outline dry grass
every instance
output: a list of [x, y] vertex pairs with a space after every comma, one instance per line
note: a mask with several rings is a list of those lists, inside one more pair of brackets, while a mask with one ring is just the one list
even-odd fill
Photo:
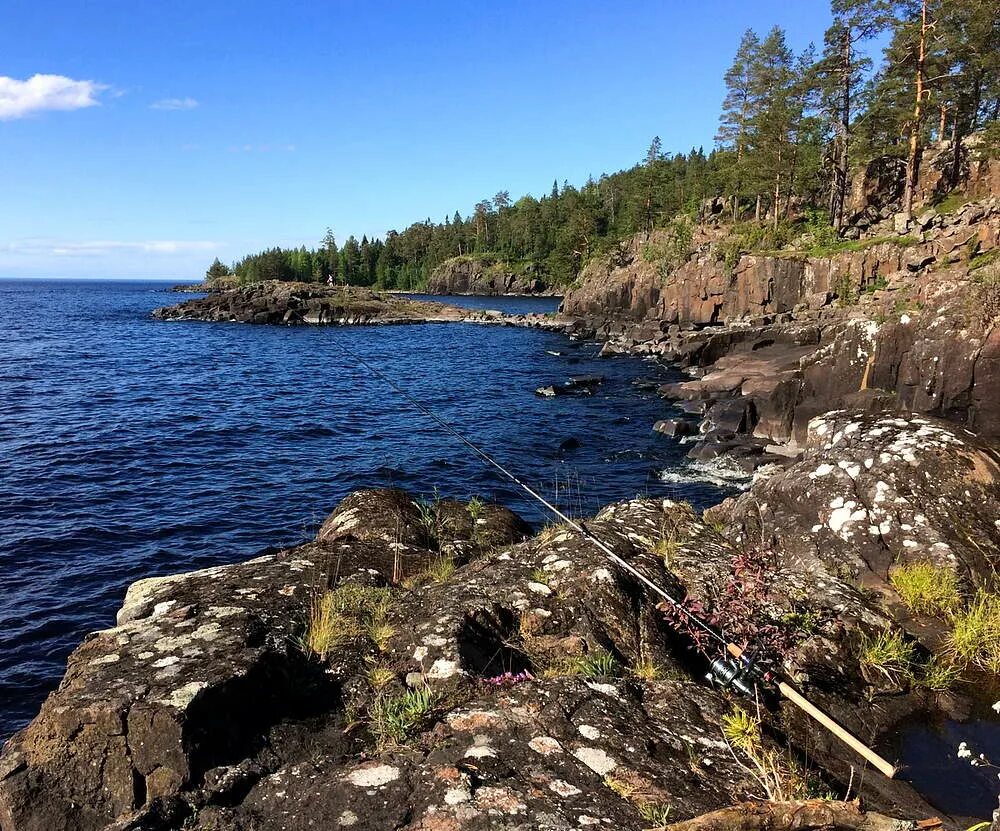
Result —
[[805, 798], [810, 794], [806, 777], [792, 762], [786, 759], [777, 750], [764, 746], [760, 717], [752, 715], [739, 706], [722, 718], [722, 734], [735, 758], [741, 765], [758, 783], [769, 800], [782, 801]]

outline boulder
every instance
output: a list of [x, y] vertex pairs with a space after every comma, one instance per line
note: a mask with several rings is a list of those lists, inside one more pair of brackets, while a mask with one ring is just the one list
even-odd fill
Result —
[[[91, 636], [70, 658], [66, 678], [33, 722], [0, 753], [0, 829], [209, 829], [241, 831], [315, 827], [488, 829], [505, 827], [568, 829], [602, 824], [633, 831], [647, 827], [653, 811], [680, 822], [760, 794], [746, 762], [723, 741], [721, 724], [734, 705], [729, 695], [702, 682], [703, 660], [683, 646], [685, 635], [656, 611], [657, 600], [572, 530], [556, 526], [515, 547], [491, 547], [451, 570], [424, 570], [444, 555], [386, 537], [396, 516], [412, 516], [403, 493], [358, 496], [339, 508], [322, 539], [237, 565], [139, 582], [129, 590], [118, 626]], [[807, 598], [820, 624], [814, 633], [796, 635], [794, 661], [810, 656], [808, 694], [823, 692], [862, 736], [883, 730], [900, 708], [853, 708], [860, 675], [849, 657], [852, 631], [886, 625], [885, 611], [845, 577], [820, 568], [817, 573], [795, 570], [769, 578], [770, 604], [755, 610], [753, 624], [770, 625]], [[738, 548], [685, 505], [638, 498], [607, 507], [587, 527], [634, 567], [678, 596], [700, 597], [709, 606], [725, 596]], [[786, 711], [764, 708], [761, 715], [787, 736], [791, 750], [764, 733], [763, 746], [784, 757], [821, 760], [813, 774], [838, 791], [845, 787], [855, 758]], [[853, 784], [872, 809], [912, 817], [931, 813], [909, 786], [870, 775]], [[315, 652], [314, 605], [332, 587], [332, 608], [342, 619], [320, 655]], [[456, 528], [483, 508], [443, 501], [438, 509], [446, 527]], [[815, 686], [831, 676], [830, 660], [845, 666], [839, 687]]]

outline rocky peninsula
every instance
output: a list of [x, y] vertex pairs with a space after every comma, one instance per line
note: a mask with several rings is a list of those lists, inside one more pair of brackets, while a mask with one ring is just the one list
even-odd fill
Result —
[[191, 320], [261, 324], [306, 325], [383, 325], [426, 322], [455, 322], [468, 318], [468, 311], [441, 303], [423, 302], [399, 295], [392, 295], [352, 286], [331, 286], [281, 281], [266, 281], [248, 285], [220, 289], [205, 296], [154, 310], [153, 317], [160, 320]]

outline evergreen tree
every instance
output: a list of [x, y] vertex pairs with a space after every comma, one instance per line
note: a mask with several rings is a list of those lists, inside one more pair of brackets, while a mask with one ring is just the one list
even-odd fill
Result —
[[745, 160], [752, 108], [754, 72], [759, 62], [760, 39], [751, 28], [743, 34], [732, 65], [724, 77], [727, 92], [723, 102], [716, 142], [722, 147], [732, 150], [732, 161], [728, 171], [728, 188], [733, 200], [733, 218], [736, 219], [745, 176]]

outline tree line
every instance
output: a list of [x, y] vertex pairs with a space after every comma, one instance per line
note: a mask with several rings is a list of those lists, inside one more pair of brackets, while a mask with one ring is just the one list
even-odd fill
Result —
[[[1000, 113], [1000, 21], [995, 0], [832, 0], [832, 19], [819, 48], [812, 44], [796, 55], [779, 26], [762, 35], [750, 29], [743, 36], [724, 79], [726, 91], [713, 148], [668, 155], [656, 136], [644, 157], [632, 168], [589, 180], [580, 187], [554, 182], [547, 196], [513, 199], [506, 190], [480, 202], [464, 217], [459, 211], [437, 223], [429, 218], [379, 239], [349, 237], [340, 248], [329, 230], [316, 249], [272, 249], [247, 256], [228, 267], [216, 260], [207, 276], [236, 275], [241, 282], [268, 279], [318, 281], [407, 289], [420, 288], [437, 265], [457, 255], [490, 255], [515, 269], [533, 269], [554, 285], [570, 283], [589, 259], [633, 235], [667, 223], [679, 213], [694, 215], [705, 197], [724, 197], [733, 221], [779, 224], [799, 206], [818, 207], [835, 230], [843, 228], [852, 169], [878, 156], [896, 157], [905, 170], [902, 211], [912, 211], [923, 152], [931, 141], [950, 140], [955, 151], [950, 174], [955, 183], [960, 178], [961, 139], [986, 127], [995, 134]], [[877, 67], [866, 55], [865, 46], [881, 36], [888, 44]]]

